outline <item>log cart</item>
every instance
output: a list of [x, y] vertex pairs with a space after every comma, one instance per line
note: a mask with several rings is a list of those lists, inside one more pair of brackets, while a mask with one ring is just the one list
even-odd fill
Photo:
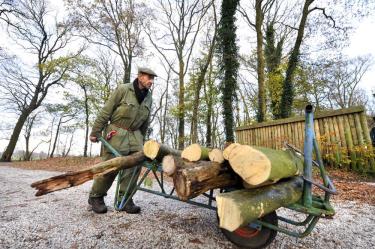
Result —
[[[275, 238], [278, 231], [294, 237], [302, 238], [310, 234], [320, 218], [330, 218], [336, 213], [330, 203], [330, 196], [337, 193], [333, 184], [326, 172], [313, 129], [313, 115], [312, 106], [308, 105], [306, 109], [304, 152], [300, 151], [292, 145], [286, 144], [286, 147], [298, 156], [303, 156], [303, 174], [280, 181], [275, 184], [264, 186], [243, 191], [243, 187], [236, 184], [237, 179], [228, 178], [225, 173], [215, 179], [204, 180], [196, 187], [190, 187], [190, 193], [184, 193], [184, 187], [179, 187], [181, 193], [175, 194], [177, 188], [167, 191], [165, 187], [165, 166], [164, 171], [158, 160], [149, 161], [144, 164], [145, 171], [138, 181], [136, 190], [132, 193], [120, 193], [118, 183], [116, 189], [114, 205], [116, 210], [122, 210], [127, 202], [125, 196], [133, 196], [138, 190], [172, 199], [183, 201], [193, 205], [213, 210], [217, 210], [222, 232], [230, 241], [239, 246], [247, 248], [262, 248], [268, 246]], [[305, 219], [301, 221], [292, 220], [276, 214], [276, 209], [283, 207], [305, 215]], [[159, 190], [142, 187], [142, 184], [150, 173], [156, 180]], [[312, 169], [313, 165], [319, 169], [323, 184], [312, 181]], [[304, 227], [303, 231], [292, 231], [284, 226], [279, 226], [281, 222], [298, 227]], [[180, 161], [177, 157], [170, 157], [169, 160], [175, 160], [174, 164], [189, 168], [189, 163]], [[117, 156], [121, 156], [115, 149], [111, 147], [105, 139], [101, 139], [102, 143]], [[313, 185], [325, 192], [323, 196], [313, 195], [312, 190]], [[199, 194], [207, 198], [206, 202], [191, 199]], [[219, 210], [217, 202], [229, 202]], [[182, 184], [178, 177], [174, 177], [174, 185]], [[213, 186], [230, 186], [218, 188], [219, 191], [214, 191]], [[201, 168], [205, 167], [207, 163], [201, 161]], [[316, 161], [312, 159], [314, 150]], [[225, 220], [221, 220], [222, 216], [228, 216]], [[120, 170], [119, 177], [124, 173]], [[215, 197], [214, 192], [220, 192]], [[173, 150], [174, 155], [179, 153]], [[199, 174], [204, 174], [201, 169]], [[198, 192], [193, 193], [192, 189]], [[228, 195], [228, 200], [224, 198]], [[212, 171], [212, 162], [210, 166]]]
[[[40, 196], [45, 194], [79, 185], [98, 176], [113, 172], [119, 172], [119, 180], [125, 169], [135, 167], [144, 167], [144, 173], [138, 180], [136, 188], [132, 193], [128, 193], [129, 186], [125, 193], [120, 192], [119, 181], [117, 182], [114, 205], [115, 209], [119, 211], [123, 209], [129, 200], [138, 190], [185, 202], [201, 207], [216, 210], [219, 221], [219, 226], [226, 237], [236, 245], [247, 248], [263, 248], [270, 244], [275, 238], [278, 231], [294, 237], [302, 238], [310, 234], [320, 218], [330, 218], [336, 213], [330, 203], [330, 196], [337, 193], [333, 184], [326, 172], [313, 129], [313, 106], [307, 105], [305, 116], [305, 131], [304, 152], [300, 151], [287, 143], [285, 151], [245, 145], [231, 144], [223, 151], [212, 149], [202, 148], [198, 145], [191, 145], [181, 152], [170, 148], [153, 140], [147, 141], [144, 146], [144, 150], [128, 156], [123, 156], [118, 152], [103, 138], [98, 138], [116, 157], [110, 160], [99, 163], [88, 169], [67, 173], [32, 183], [30, 187], [37, 188], [36, 196]], [[305, 216], [304, 220], [295, 220], [277, 215], [276, 210], [283, 207]], [[156, 180], [158, 190], [142, 187], [149, 175], [153, 176]], [[313, 182], [312, 171], [313, 165], [317, 167], [321, 177], [321, 183]], [[165, 176], [173, 176], [173, 189], [168, 191]], [[325, 194], [313, 195], [312, 191], [313, 185]], [[313, 161], [313, 152], [317, 159]], [[137, 181], [133, 174], [132, 181]], [[203, 198], [192, 199], [198, 196]]]

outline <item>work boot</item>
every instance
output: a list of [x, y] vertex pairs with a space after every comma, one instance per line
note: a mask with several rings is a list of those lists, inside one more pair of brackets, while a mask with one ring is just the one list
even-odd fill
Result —
[[105, 213], [107, 212], [107, 208], [104, 201], [104, 197], [89, 197], [88, 202], [91, 206], [93, 211], [96, 213]]
[[133, 214], [135, 214], [140, 213], [141, 209], [140, 207], [135, 205], [133, 201], [133, 199], [130, 199], [128, 203], [126, 205], [123, 210], [128, 213]]

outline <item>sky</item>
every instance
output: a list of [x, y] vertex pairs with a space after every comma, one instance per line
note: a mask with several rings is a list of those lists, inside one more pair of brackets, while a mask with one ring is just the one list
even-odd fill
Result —
[[[372, 55], [374, 62], [375, 60], [375, 18], [374, 17], [370, 18], [367, 18], [361, 22], [355, 33], [351, 36], [350, 41], [350, 46], [344, 51], [350, 56], [357, 56], [361, 55], [368, 54]], [[367, 90], [366, 91], [370, 94], [373, 89], [375, 94], [375, 62], [370, 69], [364, 76], [360, 83], [360, 87]]]
[[[375, 25], [375, 18], [374, 16], [363, 19], [357, 28], [350, 37], [350, 46], [343, 51], [350, 57], [368, 54], [372, 55], [375, 62], [375, 32], [373, 32]], [[363, 89], [365, 89], [369, 96], [375, 89], [375, 63], [373, 65], [363, 78], [359, 85]], [[14, 53], [22, 56], [22, 52], [18, 49], [16, 45], [11, 43], [3, 34], [0, 38], [0, 45], [7, 48]], [[82, 154], [84, 132], [82, 131], [77, 131], [76, 136], [83, 139], [79, 141], [75, 141], [73, 148], [73, 154]], [[52, 8], [60, 10], [58, 15], [63, 15], [63, 1], [50, 1], [53, 2]], [[8, 141], [4, 139], [4, 134], [0, 136], [0, 151], [4, 150]], [[8, 120], [14, 120], [15, 116], [8, 113], [6, 113], [2, 120], [6, 122]], [[17, 149], [24, 149], [24, 140], [21, 136], [16, 148]], [[92, 147], [95, 154], [99, 152], [99, 147], [97, 144]], [[245, 31], [240, 28], [238, 32], [240, 39], [242, 34], [247, 33], [248, 30]], [[40, 150], [47, 151], [46, 145], [42, 145]], [[158, 71], [165, 71], [162, 69], [155, 69]], [[135, 71], [136, 67], [133, 67], [133, 74]], [[243, 49], [246, 45], [240, 46]], [[51, 95], [56, 96], [56, 93]], [[158, 82], [156, 78], [156, 85]], [[39, 152], [39, 149], [35, 150]]]

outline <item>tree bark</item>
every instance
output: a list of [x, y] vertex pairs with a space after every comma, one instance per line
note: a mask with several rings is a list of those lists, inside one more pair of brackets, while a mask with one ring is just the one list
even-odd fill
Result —
[[222, 80], [221, 84], [222, 100], [224, 123], [225, 138], [227, 142], [234, 142], [234, 131], [233, 100], [235, 99], [237, 86], [237, 77], [239, 65], [238, 58], [238, 48], [236, 44], [236, 34], [235, 15], [239, 1], [237, 0], [223, 0], [221, 7], [221, 17], [220, 26], [218, 30], [218, 38], [219, 62], [222, 66], [221, 75]]
[[53, 130], [55, 118], [54, 116], [51, 123], [51, 129], [50, 138], [48, 143], [49, 143], [48, 147], [47, 158], [48, 158], [50, 154], [51, 146], [53, 135]]
[[302, 197], [303, 179], [300, 177], [294, 177], [292, 179], [269, 186], [250, 190], [239, 190], [225, 193], [221, 193], [216, 196], [217, 209], [220, 222], [219, 226], [231, 232], [242, 226], [244, 226], [257, 219], [281, 207], [287, 206], [298, 201]]
[[229, 163], [232, 168], [244, 181], [250, 185], [255, 186], [267, 183], [271, 184], [283, 178], [286, 178], [301, 174], [303, 171], [303, 160], [290, 150], [285, 151], [245, 145], [241, 145], [234, 148], [229, 155]]
[[212, 40], [210, 45], [208, 54], [203, 66], [200, 67], [201, 70], [198, 77], [195, 88], [194, 100], [193, 104], [192, 123], [192, 130], [191, 134], [192, 138], [191, 143], [197, 143], [198, 135], [198, 109], [200, 101], [200, 93], [202, 86], [204, 83], [206, 74], [211, 64], [214, 52], [216, 35], [217, 30], [216, 11], [214, 7], [214, 20], [215, 18], [214, 32]]
[[96, 164], [88, 169], [82, 170], [75, 172], [70, 172], [39, 181], [32, 183], [30, 186], [38, 190], [35, 196], [40, 196], [56, 191], [76, 186], [88, 181], [95, 177], [103, 175], [123, 169], [131, 168], [136, 166], [146, 160], [146, 158], [142, 152], [136, 152], [136, 153], [126, 156], [114, 158], [113, 159]]
[[255, 5], [256, 13], [256, 19], [255, 26], [257, 37], [257, 65], [258, 87], [258, 101], [257, 122], [263, 122], [265, 118], [266, 110], [265, 86], [265, 75], [264, 71], [265, 67], [265, 62], [263, 54], [263, 36], [262, 27], [264, 16], [262, 9], [262, 0], [257, 0]]
[[[206, 146], [211, 148], [212, 144], [212, 131], [211, 133], [212, 128], [212, 124], [211, 119], [212, 121], [213, 103], [213, 98], [212, 94], [213, 90], [212, 73], [213, 69], [212, 61], [211, 59], [208, 77], [208, 85], [205, 81], [204, 84], [204, 88], [206, 103], [207, 107], [206, 120]], [[207, 87], [208, 89], [208, 94], [207, 91]]]
[[85, 102], [84, 101], [85, 105], [85, 140], [83, 156], [86, 157], [87, 157], [88, 144], [89, 126], [89, 113], [88, 98], [86, 86], [83, 85], [82, 87], [84, 92]]
[[206, 161], [192, 162], [188, 162], [181, 160], [177, 160], [177, 170], [173, 176], [173, 180], [177, 195], [181, 200], [185, 201], [189, 199], [193, 198], [211, 189], [226, 187], [235, 185], [239, 182], [235, 175], [231, 173], [229, 169], [225, 165], [214, 162]]
[[179, 64], [179, 92], [178, 113], [178, 149], [181, 150], [184, 148], [184, 142], [185, 138], [184, 134], [185, 118], [185, 109], [184, 96], [185, 92], [184, 85], [184, 63], [182, 59], [180, 59]]
[[60, 130], [60, 129], [62, 122], [62, 118], [64, 117], [60, 117], [56, 130], [56, 132], [54, 141], [51, 152], [49, 156], [51, 158], [55, 157], [54, 156], [54, 153], [55, 151], [58, 138]]
[[298, 30], [297, 35], [296, 41], [288, 61], [288, 65], [285, 78], [283, 84], [283, 90], [282, 94], [280, 112], [281, 110], [281, 118], [285, 118], [290, 117], [292, 112], [292, 108], [294, 97], [294, 93], [293, 78], [295, 70], [296, 70], [299, 58], [299, 50], [303, 40], [304, 31], [309, 13], [309, 7], [315, 0], [305, 0], [301, 19]]

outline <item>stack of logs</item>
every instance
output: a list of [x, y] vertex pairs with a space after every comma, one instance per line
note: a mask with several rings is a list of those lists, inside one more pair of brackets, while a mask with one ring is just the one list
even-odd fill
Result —
[[182, 152], [168, 147], [153, 140], [149, 140], [145, 143], [143, 152], [138, 152], [131, 155], [115, 158], [98, 164], [88, 169], [64, 174], [33, 183], [31, 186], [38, 189], [37, 196], [78, 185], [96, 177], [112, 172], [136, 166], [148, 159], [156, 160], [162, 163], [163, 172], [172, 178], [178, 197], [184, 201], [191, 199], [209, 190], [219, 188], [230, 188], [239, 190], [223, 193], [216, 195], [218, 213], [220, 220], [220, 227], [233, 231], [242, 225], [267, 214], [282, 206], [288, 205], [299, 200], [302, 193], [302, 182], [299, 176], [302, 172], [303, 166], [303, 160], [291, 150], [277, 150], [234, 143], [229, 145], [224, 150], [204, 148], [198, 144], [193, 144], [185, 148]]
[[[179, 198], [184, 201], [195, 197], [211, 189], [224, 188], [241, 189], [236, 191], [221, 193], [216, 196], [218, 213], [220, 220], [220, 227], [233, 231], [242, 226], [273, 211], [282, 206], [286, 206], [297, 201], [301, 198], [303, 181], [300, 177], [293, 177], [300, 175], [303, 169], [303, 160], [292, 150], [275, 150], [266, 148], [243, 145], [236, 143], [231, 144], [222, 151], [218, 149], [211, 149], [203, 147], [198, 144], [193, 144], [184, 149], [181, 154], [177, 151], [172, 151], [167, 147], [151, 140], [145, 143], [144, 150], [145, 156], [153, 160], [161, 160], [163, 172], [172, 177], [175, 189]], [[287, 180], [279, 182], [282, 178]]]

